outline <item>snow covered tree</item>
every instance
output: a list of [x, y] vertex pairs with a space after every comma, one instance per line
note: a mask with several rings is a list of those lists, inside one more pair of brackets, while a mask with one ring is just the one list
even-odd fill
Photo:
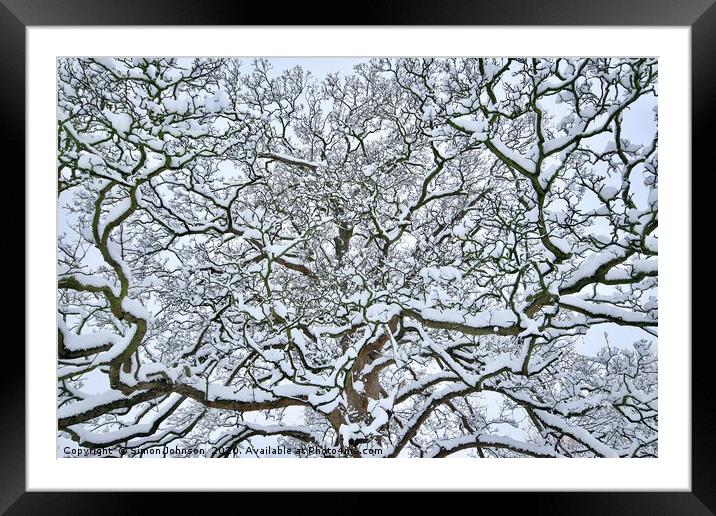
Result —
[[[358, 64], [350, 75], [331, 74], [320, 80], [299, 66], [276, 73], [267, 60], [203, 59], [66, 59], [58, 61], [58, 433], [79, 447], [147, 451], [170, 443], [229, 458], [252, 443], [280, 443], [356, 457], [380, 448], [382, 456], [443, 457], [459, 452], [485, 457], [648, 457], [657, 455], [657, 297], [658, 169], [656, 125], [657, 63], [655, 59], [374, 59]], [[648, 131], [644, 141], [630, 143], [626, 134], [637, 105], [654, 108], [637, 122]], [[607, 344], [596, 354], [578, 351], [588, 336], [606, 334]]]

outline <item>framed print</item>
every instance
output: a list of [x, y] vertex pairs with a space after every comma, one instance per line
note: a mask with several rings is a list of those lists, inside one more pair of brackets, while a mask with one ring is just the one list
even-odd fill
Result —
[[8, 402], [3, 409], [4, 505], [12, 513], [127, 511], [138, 502], [136, 491], [484, 491], [515, 491], [514, 503], [553, 514], [710, 514], [716, 505], [713, 490], [712, 408], [707, 340], [692, 337], [691, 262], [694, 170], [705, 170], [713, 100], [711, 57], [716, 10], [708, 0], [683, 6], [635, 1], [594, 5], [514, 2], [502, 7], [449, 3], [360, 10], [350, 24], [316, 21], [280, 10], [268, 25], [257, 7], [215, 3], [63, 3], [6, 1], [2, 8], [4, 73], [5, 156], [24, 156], [27, 230], [25, 368], [15, 358], [3, 377]]

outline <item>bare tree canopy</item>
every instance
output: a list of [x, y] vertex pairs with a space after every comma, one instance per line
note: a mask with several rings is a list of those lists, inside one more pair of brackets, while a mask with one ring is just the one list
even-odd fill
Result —
[[[657, 291], [658, 175], [656, 107], [658, 69], [656, 59], [371, 59], [355, 66], [351, 74], [317, 78], [299, 65], [277, 73], [268, 60], [204, 59], [66, 59], [58, 61], [58, 437], [80, 449], [153, 450], [171, 444], [200, 450], [207, 456], [233, 456], [253, 443], [270, 443], [358, 457], [379, 451], [382, 457], [445, 457], [457, 452], [484, 457], [645, 457], [657, 455]], [[625, 134], [635, 106], [649, 106], [645, 141], [631, 142]], [[607, 345], [592, 353], [579, 351], [587, 336], [607, 332]]]

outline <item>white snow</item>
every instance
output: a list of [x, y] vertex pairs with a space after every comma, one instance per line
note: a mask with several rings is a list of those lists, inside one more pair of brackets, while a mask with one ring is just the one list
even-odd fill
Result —
[[128, 132], [129, 132], [133, 122], [133, 118], [129, 114], [125, 113], [116, 113], [109, 110], [104, 110], [103, 113], [107, 119], [113, 129], [122, 136], [126, 136]]

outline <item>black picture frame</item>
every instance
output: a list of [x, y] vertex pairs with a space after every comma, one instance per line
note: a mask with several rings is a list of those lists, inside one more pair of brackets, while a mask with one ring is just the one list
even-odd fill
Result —
[[[24, 164], [25, 126], [25, 30], [28, 26], [99, 25], [281, 25], [285, 24], [372, 25], [619, 25], [691, 26], [692, 120], [692, 171], [668, 171], [691, 175], [693, 192], [703, 195], [705, 179], [714, 167], [709, 155], [716, 112], [716, 64], [713, 54], [716, 35], [716, 7], [713, 0], [540, 0], [467, 1], [455, 0], [396, 2], [389, 5], [367, 3], [338, 17], [343, 10], [334, 3], [297, 3], [270, 7], [263, 3], [178, 0], [0, 0], [0, 110], [3, 122], [0, 126], [0, 156], [15, 156], [14, 169], [3, 158], [6, 173], [18, 175]], [[509, 493], [510, 509], [526, 508], [533, 514], [651, 514], [695, 515], [716, 513], [716, 457], [713, 433], [716, 423], [712, 390], [708, 386], [713, 357], [711, 340], [692, 338], [685, 327], [684, 342], [665, 343], [687, 348], [692, 340], [692, 490], [688, 492], [633, 492]], [[13, 514], [117, 514], [141, 507], [139, 498], [154, 495], [133, 493], [111, 493], [25, 492], [25, 356], [9, 334], [4, 344], [15, 348], [11, 367], [3, 367], [0, 412], [0, 510]], [[709, 306], [692, 302], [694, 323], [708, 317]], [[188, 508], [187, 502], [198, 498], [174, 494], [162, 498]], [[232, 494], [211, 499], [221, 503]], [[333, 14], [331, 20], [316, 13]], [[359, 497], [357, 492], [344, 500]]]

